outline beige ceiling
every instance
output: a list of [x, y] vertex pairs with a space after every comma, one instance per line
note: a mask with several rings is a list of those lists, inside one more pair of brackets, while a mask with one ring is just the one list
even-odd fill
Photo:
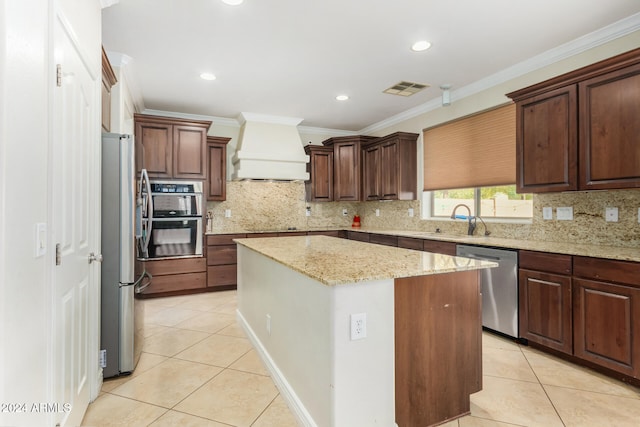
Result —
[[[134, 91], [139, 94], [139, 108], [234, 119], [242, 112], [302, 118], [304, 126], [356, 131], [439, 98], [442, 84], [452, 84], [452, 93], [533, 57], [542, 56], [562, 45], [582, 40], [601, 39], [640, 29], [640, 1], [634, 0], [246, 0], [239, 6], [228, 6], [217, 0], [120, 0], [103, 10], [103, 45], [108, 52], [126, 55]], [[423, 83], [431, 86], [409, 97], [384, 94], [384, 90], [401, 81]], [[408, 49], [412, 43], [422, 39], [432, 42], [432, 48], [419, 54]], [[199, 78], [201, 72], [213, 72], [218, 79], [208, 82]], [[337, 94], [347, 94], [351, 97], [346, 103], [334, 100]]]

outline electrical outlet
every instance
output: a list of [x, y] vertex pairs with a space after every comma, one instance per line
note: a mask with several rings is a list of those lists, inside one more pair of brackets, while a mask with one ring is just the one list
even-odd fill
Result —
[[225, 218], [230, 218], [231, 216], [231, 209], [225, 209]]
[[412, 208], [408, 208], [408, 216], [410, 217], [414, 217], [414, 209]]
[[351, 340], [357, 340], [361, 339], [366, 338], [367, 333], [366, 324], [366, 313], [360, 313], [356, 314], [350, 314], [351, 326], [351, 332], [350, 334]]
[[560, 220], [573, 220], [573, 208], [571, 207], [558, 207], [556, 210], [557, 219]]
[[606, 222], [618, 222], [618, 208], [616, 207], [606, 207], [605, 212], [605, 218]]
[[343, 208], [342, 213], [343, 216], [347, 216], [348, 212], [346, 208]]
[[270, 337], [271, 331], [271, 318], [270, 314], [267, 314], [266, 317], [266, 327], [267, 333]]
[[380, 209], [375, 209], [375, 213], [376, 217], [379, 217], [380, 215]]
[[546, 220], [552, 220], [553, 218], [553, 212], [552, 207], [543, 207], [543, 219]]

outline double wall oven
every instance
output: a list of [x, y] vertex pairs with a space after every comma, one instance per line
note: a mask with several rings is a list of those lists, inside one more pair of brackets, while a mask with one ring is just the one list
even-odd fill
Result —
[[151, 197], [150, 208], [143, 219], [148, 225], [149, 237], [146, 252], [148, 258], [186, 257], [202, 256], [203, 252], [202, 238], [203, 200], [203, 183], [198, 181], [179, 181], [151, 180], [149, 188], [150, 196], [144, 193], [142, 197]]

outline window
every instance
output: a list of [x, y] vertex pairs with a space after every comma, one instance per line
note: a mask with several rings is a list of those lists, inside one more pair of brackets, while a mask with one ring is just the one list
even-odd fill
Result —
[[[442, 190], [437, 190], [425, 193], [425, 197], [430, 199], [426, 206], [430, 206], [430, 212], [424, 212], [428, 217], [449, 217], [456, 205], [463, 204], [469, 207], [472, 215], [486, 218], [531, 219], [533, 211], [532, 194], [516, 194], [515, 185], [504, 185], [500, 186]], [[467, 214], [466, 209], [461, 209], [456, 214]]]

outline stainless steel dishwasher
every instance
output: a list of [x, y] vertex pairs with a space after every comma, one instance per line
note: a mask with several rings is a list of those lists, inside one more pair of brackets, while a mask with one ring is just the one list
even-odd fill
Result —
[[458, 244], [456, 252], [458, 256], [470, 258], [497, 262], [500, 266], [492, 268], [480, 270], [481, 278], [482, 306], [482, 319], [483, 327], [490, 329], [515, 338], [519, 338], [518, 327], [518, 251]]

